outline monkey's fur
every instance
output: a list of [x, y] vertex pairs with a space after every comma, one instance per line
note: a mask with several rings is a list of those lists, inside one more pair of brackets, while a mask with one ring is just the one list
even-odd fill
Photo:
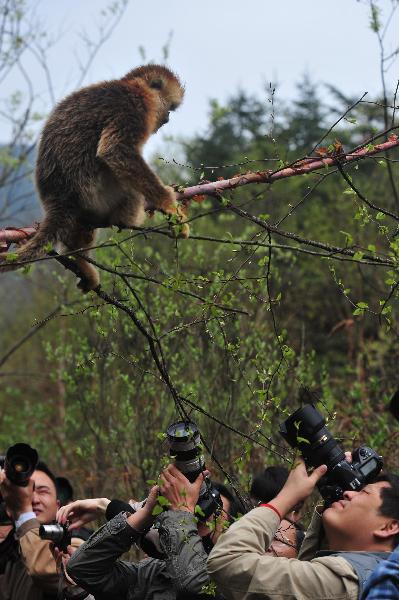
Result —
[[[176, 109], [183, 99], [184, 90], [177, 76], [162, 65], [145, 65], [132, 70], [121, 79], [103, 82], [86, 87], [72, 94], [59, 103], [45, 124], [39, 147], [36, 168], [36, 184], [45, 212], [45, 216], [37, 232], [31, 240], [17, 251], [18, 261], [29, 261], [45, 254], [49, 246], [59, 242], [68, 250], [86, 248], [94, 243], [96, 227], [118, 226], [127, 227], [141, 225], [146, 211], [158, 210], [170, 215], [177, 215], [180, 221], [184, 221], [184, 209], [178, 206], [174, 189], [164, 185], [142, 158], [141, 151], [147, 139], [169, 120], [169, 112]], [[86, 293], [99, 285], [98, 271], [83, 258], [89, 253], [85, 250], [74, 256], [83, 277], [78, 286]], [[18, 267], [0, 257], [0, 271], [13, 270]], [[184, 223], [181, 236], [188, 237], [188, 225]]]

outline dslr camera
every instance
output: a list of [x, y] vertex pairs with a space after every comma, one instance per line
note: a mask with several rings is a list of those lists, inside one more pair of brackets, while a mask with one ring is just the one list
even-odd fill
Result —
[[[190, 482], [194, 482], [200, 473], [204, 471], [205, 467], [205, 460], [203, 454], [199, 429], [195, 423], [191, 421], [178, 421], [169, 426], [167, 430], [167, 438], [169, 445], [169, 455], [174, 458], [174, 463], [177, 469], [184, 474]], [[205, 477], [202, 483], [197, 504], [199, 508], [197, 515], [200, 521], [205, 522], [213, 513], [220, 514], [222, 507], [222, 503], [219, 491], [213, 487], [212, 483], [209, 477]]]
[[358, 491], [373, 481], [380, 472], [383, 466], [383, 459], [371, 448], [363, 446], [352, 452], [352, 464], [345, 459], [345, 453], [325, 426], [325, 421], [322, 415], [313, 404], [307, 404], [293, 413], [280, 426], [279, 432], [292, 448], [297, 448], [302, 455], [307, 465], [315, 468], [323, 464], [327, 465], [327, 473], [319, 481], [317, 485], [327, 507], [336, 501], [342, 499], [344, 490]]
[[64, 525], [57, 523], [50, 524], [46, 525], [41, 525], [39, 529], [39, 535], [42, 540], [48, 540], [54, 543], [56, 547], [64, 552], [67, 552], [67, 548], [71, 543], [72, 534], [68, 529], [70, 524], [68, 520]]
[[[38, 454], [36, 450], [27, 444], [19, 443], [8, 448], [6, 455], [0, 455], [0, 467], [4, 469], [7, 479], [12, 483], [21, 487], [26, 487], [32, 474], [36, 467], [38, 460]], [[0, 525], [12, 523], [7, 514], [5, 505], [0, 494]]]

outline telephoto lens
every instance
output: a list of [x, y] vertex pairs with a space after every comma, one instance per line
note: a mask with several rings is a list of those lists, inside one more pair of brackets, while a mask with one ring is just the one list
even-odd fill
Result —
[[37, 465], [38, 459], [38, 454], [36, 450], [27, 444], [22, 443], [18, 443], [8, 449], [5, 456], [4, 465], [5, 474], [9, 481], [21, 487], [27, 486], [30, 478]]
[[167, 435], [170, 447], [169, 453], [174, 459], [176, 468], [183, 473], [190, 482], [194, 482], [198, 476], [205, 468], [205, 460], [201, 448], [201, 440], [198, 428], [195, 423], [188, 421], [181, 421], [171, 424], [167, 431]]
[[298, 448], [308, 464], [316, 468], [325, 463], [330, 470], [342, 460], [345, 460], [345, 454], [336, 441], [325, 426], [325, 421], [321, 413], [312, 404], [308, 404], [297, 410], [280, 425], [280, 433], [292, 448]]
[[[180, 421], [170, 425], [167, 431], [167, 436], [170, 448], [169, 452], [170, 456], [174, 458], [174, 463], [177, 469], [184, 474], [187, 479], [192, 483], [196, 480], [200, 473], [204, 472], [205, 466], [205, 460], [202, 451], [201, 437], [197, 425], [191, 421]], [[209, 477], [204, 477], [200, 490], [197, 504], [198, 508], [197, 516], [199, 520], [206, 521], [212, 514], [221, 512], [222, 508], [222, 503], [219, 491], [213, 487], [212, 483]]]

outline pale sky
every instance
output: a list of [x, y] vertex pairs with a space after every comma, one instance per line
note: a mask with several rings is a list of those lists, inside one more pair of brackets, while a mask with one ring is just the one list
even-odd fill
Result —
[[[138, 48], [145, 47], [148, 60], [160, 61], [169, 32], [173, 33], [168, 64], [178, 73], [186, 85], [185, 101], [164, 130], [165, 134], [189, 136], [204, 129], [207, 123], [208, 103], [210, 97], [223, 101], [240, 87], [267, 100], [264, 85], [270, 82], [278, 84], [277, 103], [279, 97], [287, 101], [295, 96], [295, 85], [306, 71], [317, 82], [327, 82], [336, 86], [347, 95], [359, 97], [367, 90], [371, 101], [381, 89], [378, 40], [369, 28], [369, 2], [353, 0], [279, 0], [153, 0], [149, 3], [130, 0], [126, 13], [111, 37], [100, 50], [84, 81], [85, 85], [104, 79], [119, 77], [142, 61]], [[84, 28], [94, 39], [101, 9], [111, 3], [103, 0], [28, 0], [28, 4], [57, 43], [48, 51], [48, 63], [57, 100], [73, 90], [77, 79], [76, 53], [84, 54], [78, 34]], [[26, 57], [23, 65], [33, 80], [39, 109], [45, 113], [51, 106], [43, 72], [33, 58]], [[15, 90], [24, 88], [21, 74], [15, 73], [1, 84], [0, 96], [2, 100]], [[392, 22], [386, 38], [386, 52], [394, 50], [399, 41], [399, 10]], [[399, 60], [387, 72], [388, 91], [393, 94], [399, 74]], [[6, 139], [9, 131], [6, 122], [0, 116], [0, 140]], [[382, 18], [387, 16], [392, 5], [391, 0], [381, 0]], [[160, 145], [162, 139], [159, 134], [151, 144], [150, 151]]]

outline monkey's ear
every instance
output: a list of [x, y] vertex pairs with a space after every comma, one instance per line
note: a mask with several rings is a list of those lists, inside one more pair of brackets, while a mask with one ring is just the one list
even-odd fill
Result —
[[159, 90], [163, 89], [164, 85], [164, 83], [162, 79], [160, 78], [159, 78], [152, 80], [150, 83], [150, 87], [155, 89], [159, 89]]

